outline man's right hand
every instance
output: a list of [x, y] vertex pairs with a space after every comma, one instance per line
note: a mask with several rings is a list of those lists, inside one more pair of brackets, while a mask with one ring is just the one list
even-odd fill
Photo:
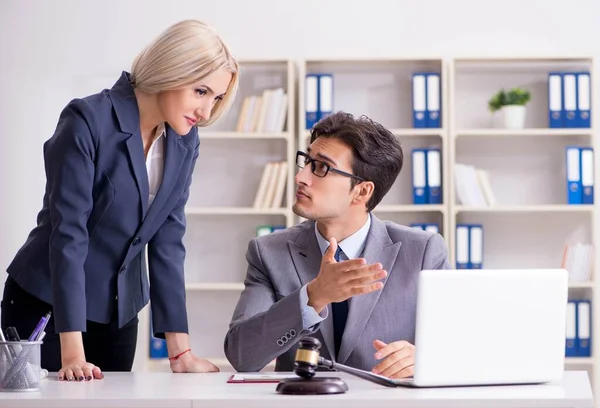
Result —
[[59, 380], [74, 381], [80, 381], [96, 379], [102, 379], [104, 376], [99, 367], [86, 361], [81, 332], [66, 332], [60, 333], [61, 353], [61, 363], [62, 367], [58, 373]]
[[378, 281], [388, 275], [386, 271], [382, 269], [382, 265], [378, 262], [367, 266], [365, 258], [359, 258], [340, 262], [336, 262], [335, 255], [337, 248], [337, 243], [334, 237], [329, 239], [330, 244], [322, 259], [320, 270], [318, 276], [307, 285], [308, 304], [314, 308], [318, 314], [329, 304], [333, 302], [340, 302], [356, 295], [366, 294], [382, 288], [384, 283]]

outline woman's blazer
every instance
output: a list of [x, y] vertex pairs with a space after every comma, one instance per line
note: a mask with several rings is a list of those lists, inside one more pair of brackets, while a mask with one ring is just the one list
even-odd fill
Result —
[[[42, 206], [36, 225], [8, 268], [8, 273], [27, 291], [53, 306], [56, 332], [86, 331], [86, 320], [107, 324], [117, 311], [119, 328], [131, 320], [151, 300], [154, 333], [161, 338], [165, 332], [188, 332], [185, 297], [184, 264], [185, 249], [182, 240], [186, 227], [184, 208], [188, 199], [193, 170], [199, 153], [199, 139], [196, 126], [187, 135], [179, 136], [166, 124], [164, 177], [157, 195], [149, 208], [149, 185], [141, 136], [138, 106], [128, 72], [124, 72], [112, 88], [84, 98], [72, 100], [62, 111], [54, 135], [43, 145], [47, 182]], [[144, 250], [148, 246], [149, 275], [146, 270]]]

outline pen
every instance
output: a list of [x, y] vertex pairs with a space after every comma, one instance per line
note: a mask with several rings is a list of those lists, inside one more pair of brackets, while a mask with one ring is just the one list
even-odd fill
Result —
[[42, 317], [32, 333], [31, 334], [28, 340], [31, 341], [37, 341], [40, 334], [45, 328], [50, 318], [51, 312], [49, 312], [43, 317]]
[[41, 327], [44, 325], [45, 317], [42, 317], [38, 323], [34, 330], [31, 334], [28, 339], [28, 341], [35, 341], [36, 338], [41, 330]]
[[[14, 349], [13, 351], [8, 344], [5, 344], [2, 348], [6, 356], [8, 363], [12, 363], [14, 358], [16, 357], [14, 353]], [[0, 328], [0, 343], [5, 343], [6, 341], [3, 331]]]
[[40, 329], [38, 336], [36, 336], [36, 340], [39, 341], [43, 339], [43, 335], [45, 335], [45, 329], [49, 321], [51, 316], [51, 312], [49, 311], [45, 316], [45, 321], [44, 321], [42, 326]]
[[[13, 342], [20, 341], [20, 339], [16, 330], [16, 328], [11, 326], [6, 329], [6, 338], [9, 342]], [[17, 345], [12, 345], [14, 346], [9, 345], [8, 347], [13, 357], [13, 359], [18, 357], [17, 356], [21, 351], [21, 347]]]
[[16, 328], [11, 326], [6, 329], [6, 336], [7, 336], [9, 341], [21, 341], [21, 340], [16, 329]]

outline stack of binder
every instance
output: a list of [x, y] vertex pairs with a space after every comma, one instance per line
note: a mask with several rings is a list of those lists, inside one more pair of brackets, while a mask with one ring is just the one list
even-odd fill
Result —
[[481, 224], [456, 224], [456, 235], [455, 239], [456, 245], [455, 249], [456, 265], [456, 269], [483, 269], [483, 228]]
[[593, 147], [566, 146], [566, 169], [567, 191], [567, 200], [568, 204], [594, 204], [594, 164]]
[[315, 124], [320, 120], [326, 117], [333, 112], [333, 75], [330, 73], [311, 73], [306, 75], [305, 80], [305, 127], [307, 130], [312, 129]]
[[434, 223], [414, 223], [410, 224], [410, 227], [417, 229], [428, 231], [436, 233], [439, 233], [439, 228], [438, 224]]
[[591, 106], [590, 91], [590, 73], [585, 71], [583, 72], [550, 72], [548, 75], [548, 106], [549, 128], [591, 128], [590, 110]]
[[262, 225], [256, 228], [256, 235], [257, 237], [265, 235], [272, 233], [276, 231], [282, 230], [286, 228], [284, 225]]
[[441, 183], [442, 177], [441, 168], [441, 153], [439, 148], [418, 148], [412, 150], [412, 176], [413, 202], [415, 205], [428, 204], [442, 204], [442, 187]]
[[413, 128], [441, 128], [441, 91], [440, 74], [432, 72], [417, 72], [412, 75], [412, 82]]
[[150, 314], [150, 334], [149, 332], [150, 340], [149, 355], [150, 359], [163, 359], [168, 357], [168, 351], [166, 341], [165, 339], [156, 338], [153, 334], [153, 329], [151, 312]]
[[567, 306], [566, 327], [565, 357], [590, 357], [592, 353], [591, 348], [591, 344], [592, 340], [591, 335], [592, 331], [591, 304], [591, 300], [569, 300]]

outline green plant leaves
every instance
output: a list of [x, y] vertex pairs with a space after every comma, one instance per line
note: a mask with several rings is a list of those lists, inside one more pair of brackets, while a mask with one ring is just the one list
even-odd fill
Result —
[[511, 89], [507, 92], [508, 91], [502, 90], [498, 91], [488, 102], [488, 107], [491, 112], [494, 112], [500, 109], [504, 106], [509, 105], [524, 105], [528, 103], [531, 99], [531, 93], [524, 89], [516, 87]]

